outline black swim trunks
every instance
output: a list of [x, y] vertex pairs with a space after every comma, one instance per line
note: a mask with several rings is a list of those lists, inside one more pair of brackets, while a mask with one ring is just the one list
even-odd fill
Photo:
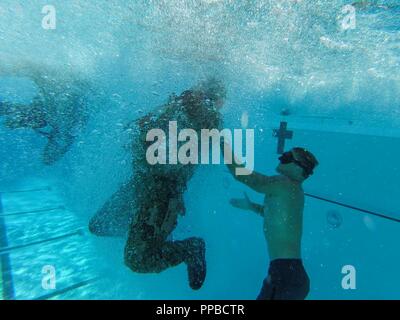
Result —
[[278, 259], [271, 262], [267, 278], [264, 281], [263, 286], [257, 300], [304, 300], [308, 295], [310, 288], [310, 281], [308, 276], [300, 259]]

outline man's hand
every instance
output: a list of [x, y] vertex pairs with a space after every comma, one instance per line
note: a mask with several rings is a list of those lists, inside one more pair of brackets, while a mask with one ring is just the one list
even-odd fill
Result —
[[234, 198], [230, 200], [230, 204], [234, 207], [241, 209], [247, 210], [251, 210], [252, 208], [252, 204], [247, 194], [245, 192], [244, 194], [244, 198], [240, 199], [238, 198]]
[[234, 198], [230, 200], [230, 204], [234, 207], [241, 209], [248, 210], [252, 211], [263, 217], [264, 217], [264, 206], [251, 202], [247, 194], [248, 193], [244, 193], [244, 198], [242, 199]]

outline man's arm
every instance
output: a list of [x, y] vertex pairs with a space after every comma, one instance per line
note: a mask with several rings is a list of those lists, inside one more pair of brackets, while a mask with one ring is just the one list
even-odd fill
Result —
[[252, 211], [253, 211], [263, 217], [264, 217], [264, 206], [254, 203], [251, 203], [251, 207]]
[[34, 129], [35, 132], [49, 139], [53, 138], [53, 136], [51, 132], [46, 132], [42, 130], [36, 129]]
[[8, 108], [8, 104], [4, 102], [0, 102], [0, 116], [4, 116], [9, 114], [10, 113]]
[[4, 116], [11, 115], [17, 111], [21, 109], [23, 110], [24, 108], [24, 106], [18, 104], [14, 104], [9, 102], [0, 102], [0, 116]]
[[237, 208], [245, 210], [249, 210], [254, 212], [263, 217], [264, 217], [264, 206], [251, 202], [247, 194], [245, 192], [244, 194], [245, 198], [243, 199], [239, 199], [235, 198], [230, 200], [231, 205]]
[[236, 159], [235, 155], [234, 155], [231, 146], [224, 142], [224, 147], [220, 146], [225, 150], [228, 151], [233, 156], [233, 160], [231, 164], [226, 164], [229, 170], [235, 179], [251, 188], [257, 192], [261, 193], [265, 193], [266, 191], [272, 184], [276, 180], [272, 177], [269, 177], [256, 172], [255, 171], [251, 172], [247, 175], [236, 175], [236, 169], [241, 168], [246, 171], [245, 165], [240, 165]]

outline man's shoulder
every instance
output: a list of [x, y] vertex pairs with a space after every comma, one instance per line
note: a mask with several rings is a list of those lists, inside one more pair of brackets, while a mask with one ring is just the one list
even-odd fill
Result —
[[269, 176], [267, 177], [269, 181], [273, 183], [277, 183], [286, 184], [288, 182], [288, 178], [282, 175], [272, 175], [274, 176]]
[[302, 187], [300, 183], [294, 181], [287, 177], [283, 175], [275, 175], [277, 176], [273, 176], [269, 177], [270, 182], [276, 184], [276, 186], [279, 186], [283, 188], [290, 188], [291, 190], [296, 189], [302, 190]]
[[262, 176], [264, 188], [265, 188], [265, 192], [268, 193], [274, 190], [275, 191], [285, 188], [286, 182], [285, 177], [279, 175], [276, 175], [272, 176]]

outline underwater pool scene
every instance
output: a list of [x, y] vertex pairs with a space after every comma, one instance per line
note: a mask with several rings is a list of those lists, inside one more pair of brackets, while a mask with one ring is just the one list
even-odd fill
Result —
[[0, 0], [0, 300], [400, 300], [399, 264], [400, 202], [400, 1], [284, 0]]

